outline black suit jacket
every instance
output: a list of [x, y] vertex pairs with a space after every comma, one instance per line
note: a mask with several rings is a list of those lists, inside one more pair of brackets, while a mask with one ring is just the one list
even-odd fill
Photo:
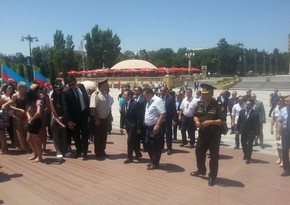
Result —
[[[64, 114], [66, 122], [72, 121], [75, 123], [79, 121], [81, 112], [81, 107], [80, 103], [75, 94], [73, 90], [68, 87], [65, 87], [62, 94], [62, 101], [64, 110]], [[90, 113], [89, 108], [89, 99], [85, 88], [83, 84], [77, 84], [77, 85], [80, 89], [84, 98], [84, 100], [86, 107], [83, 113], [85, 116], [89, 117]]]
[[145, 112], [145, 110], [147, 102], [143, 96], [144, 95], [141, 95], [138, 100], [137, 103], [138, 101], [138, 106], [140, 110], [141, 117], [142, 123], [144, 122]]
[[165, 118], [166, 122], [169, 122], [173, 120], [174, 118], [175, 120], [176, 112], [176, 107], [175, 100], [171, 95], [167, 94], [166, 93], [165, 100], [165, 104], [166, 114]]
[[141, 112], [139, 103], [133, 99], [131, 99], [130, 102], [128, 109], [126, 113], [125, 105], [126, 107], [126, 102], [123, 103], [121, 110], [121, 125], [120, 123], [121, 128], [123, 128], [125, 127], [128, 133], [128, 134], [133, 133], [137, 134], [137, 129], [141, 129], [142, 125], [143, 125], [142, 114]]
[[241, 133], [241, 135], [259, 135], [260, 131], [260, 124], [259, 115], [256, 111], [252, 109], [248, 118], [248, 120], [245, 115], [246, 109], [244, 109], [240, 111], [238, 120], [237, 125], [237, 131]]

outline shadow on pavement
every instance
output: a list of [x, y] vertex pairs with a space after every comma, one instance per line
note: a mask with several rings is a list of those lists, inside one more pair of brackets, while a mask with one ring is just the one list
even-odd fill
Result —
[[166, 171], [168, 173], [183, 172], [186, 170], [182, 167], [174, 164], [168, 163], [162, 163], [160, 166], [160, 170]]
[[220, 154], [219, 157], [220, 160], [226, 160], [233, 159], [233, 156], [228, 155], [224, 155]]

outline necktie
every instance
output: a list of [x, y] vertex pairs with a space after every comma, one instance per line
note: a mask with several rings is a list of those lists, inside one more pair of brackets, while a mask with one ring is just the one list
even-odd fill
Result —
[[127, 114], [128, 106], [128, 102], [126, 102], [125, 105], [125, 111]]
[[247, 119], [248, 119], [250, 112], [251, 111], [247, 111], [245, 112], [246, 118]]
[[287, 115], [288, 113], [287, 120], [287, 127], [286, 128], [289, 133], [290, 131], [290, 108], [287, 108]]

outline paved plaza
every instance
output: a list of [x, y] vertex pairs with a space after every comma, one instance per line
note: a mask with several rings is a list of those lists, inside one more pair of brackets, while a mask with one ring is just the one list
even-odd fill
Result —
[[[190, 177], [190, 172], [196, 170], [196, 162], [194, 150], [187, 147], [179, 147], [179, 141], [173, 141], [173, 155], [162, 154], [160, 168], [152, 171], [146, 169], [149, 159], [148, 154], [144, 152], [142, 158], [130, 164], [122, 164], [126, 157], [127, 143], [126, 135], [119, 135], [119, 116], [117, 97], [120, 91], [116, 89], [110, 89], [115, 101], [113, 108], [114, 119], [112, 134], [108, 136], [107, 151], [109, 158], [103, 161], [97, 161], [94, 156], [94, 149], [91, 143], [89, 147], [88, 160], [66, 158], [56, 159], [52, 141], [48, 141], [48, 150], [44, 155], [43, 163], [33, 163], [27, 160], [29, 154], [21, 154], [16, 150], [10, 149], [9, 154], [0, 156], [0, 204], [15, 204], [22, 205], [33, 204], [50, 205], [54, 204], [67, 205], [78, 204], [117, 205], [187, 205], [191, 204], [220, 205], [257, 205], [290, 204], [289, 193], [290, 177], [281, 177], [282, 169], [275, 162], [277, 158], [274, 137], [270, 135], [270, 118], [267, 118], [267, 122], [264, 128], [265, 142], [266, 148], [254, 147], [253, 159], [251, 164], [245, 164], [241, 150], [234, 150], [234, 136], [229, 134], [222, 137], [217, 184], [210, 188], [207, 183], [208, 177]], [[269, 107], [269, 95], [272, 89], [268, 90], [254, 90], [259, 100], [263, 100], [268, 115]], [[244, 95], [247, 88], [236, 88], [239, 94]], [[289, 94], [288, 90], [284, 89], [281, 94]], [[219, 94], [220, 90], [216, 90], [215, 97]]]

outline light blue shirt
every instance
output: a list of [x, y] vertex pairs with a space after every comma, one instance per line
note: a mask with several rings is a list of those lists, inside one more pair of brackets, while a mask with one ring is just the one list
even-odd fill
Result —
[[287, 126], [287, 122], [288, 114], [287, 109], [289, 108], [285, 107], [281, 109], [279, 114], [278, 121], [279, 122], [282, 124], [282, 128], [285, 128], [286, 130]]
[[166, 112], [165, 108], [165, 104], [160, 97], [159, 97], [155, 95], [151, 98], [150, 102], [147, 102], [145, 112], [145, 116], [144, 123], [146, 126], [150, 126], [155, 125], [158, 121], [160, 115]]

